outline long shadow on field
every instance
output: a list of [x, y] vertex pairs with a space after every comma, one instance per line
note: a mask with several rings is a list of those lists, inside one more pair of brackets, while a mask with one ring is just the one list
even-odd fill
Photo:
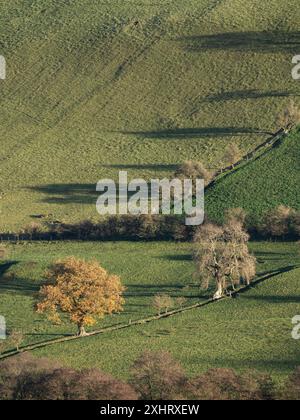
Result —
[[274, 274], [279, 274], [289, 272], [294, 270], [299, 267], [297, 266], [299, 265], [294, 264], [284, 267], [279, 267], [272, 270], [265, 270], [267, 271], [257, 273], [258, 276], [261, 277], [268, 275], [272, 276]]
[[52, 197], [46, 198], [42, 201], [49, 203], [64, 204], [74, 203], [83, 204], [95, 204], [98, 194], [96, 191], [96, 184], [74, 184], [51, 184], [40, 186], [31, 187], [28, 189], [35, 191], [45, 194], [52, 195]]
[[165, 255], [161, 257], [158, 258], [161, 258], [166, 259], [170, 261], [188, 261], [188, 262], [193, 260], [193, 258], [191, 254], [187, 254], [183, 255]]
[[20, 278], [16, 278], [13, 272], [11, 276], [5, 276], [5, 274], [9, 274], [8, 270], [19, 262], [13, 261], [8, 263], [2, 264], [0, 266], [0, 291], [8, 292], [12, 292], [23, 295], [31, 295], [38, 292], [40, 286], [36, 284], [27, 282], [26, 280]]
[[293, 295], [285, 295], [287, 296], [281, 295], [283, 296], [278, 295], [260, 296], [250, 296], [244, 295], [244, 299], [252, 300], [253, 301], [264, 302], [272, 304], [289, 303], [294, 303], [299, 304], [300, 302], [300, 294], [299, 296]]
[[266, 257], [271, 256], [277, 256], [279, 260], [280, 259], [285, 259], [285, 256], [295, 256], [290, 252], [285, 252], [280, 250], [280, 251], [275, 252], [273, 251], [256, 251], [255, 254], [257, 256], [262, 256]]
[[297, 31], [291, 32], [276, 31], [272, 32], [249, 32], [232, 32], [209, 35], [190, 36], [178, 38], [178, 41], [182, 43], [185, 49], [192, 52], [201, 52], [207, 50], [215, 50], [215, 49], [245, 52], [272, 53], [292, 53], [296, 54], [299, 53], [300, 39], [300, 32]]
[[[257, 358], [253, 359], [247, 359], [245, 355], [242, 360], [235, 359], [231, 359], [224, 357], [217, 357], [213, 352], [211, 357], [198, 357], [200, 358], [191, 357], [189, 360], [190, 363], [197, 364], [202, 363], [209, 366], [213, 366], [215, 368], [224, 368], [225, 365], [228, 368], [236, 369], [249, 370], [259, 370], [264, 372], [268, 371], [275, 372], [277, 371], [285, 373], [293, 370], [299, 365], [299, 361], [300, 351], [295, 351], [294, 354], [290, 355], [288, 359], [281, 359], [282, 355], [274, 356], [272, 353], [272, 359], [266, 360]], [[236, 332], [232, 328], [228, 321], [228, 335], [235, 343], [239, 342], [237, 341]]]
[[203, 102], [212, 102], [240, 100], [256, 99], [273, 98], [282, 98], [299, 96], [299, 91], [298, 93], [294, 92], [282, 91], [260, 91], [254, 89], [250, 90], [231, 91], [219, 93], [214, 95], [209, 96], [204, 98]]
[[173, 164], [114, 164], [112, 165], [103, 165], [103, 167], [114, 169], [123, 170], [148, 170], [156, 172], [161, 172], [166, 171], [170, 172], [171, 171], [175, 171], [178, 167], [178, 165]]
[[178, 297], [180, 291], [180, 297], [185, 296], [183, 297], [191, 298], [191, 293], [195, 291], [199, 292], [199, 287], [190, 284], [188, 290], [184, 293], [186, 285], [182, 284], [175, 284], [153, 285], [143, 285], [137, 284], [139, 285], [133, 284], [135, 285], [130, 285], [128, 289], [124, 294], [128, 297], [153, 297], [158, 294], [164, 294], [166, 293], [174, 297]]
[[[50, 197], [45, 198], [41, 201], [52, 204], [71, 204], [92, 205], [96, 205], [97, 199], [99, 194], [96, 190], [96, 184], [49, 184], [49, 185], [29, 187], [30, 190], [38, 192], [49, 195]], [[134, 192], [128, 192], [128, 197], [134, 195]], [[39, 217], [39, 215], [33, 215], [30, 217], [35, 218]], [[120, 185], [116, 183], [117, 193]]]
[[290, 266], [283, 267], [269, 271], [265, 273], [260, 273], [258, 274], [259, 278], [257, 279], [255, 283], [251, 283], [250, 285], [246, 287], [242, 290], [237, 293], [242, 294], [243, 294], [247, 292], [250, 289], [254, 288], [258, 285], [265, 282], [266, 281], [272, 279], [270, 278], [276, 277], [281, 274], [292, 272], [294, 270], [299, 267], [296, 265], [288, 265]]
[[4, 263], [0, 264], [0, 279], [1, 279], [3, 275], [7, 273], [9, 269], [19, 263], [17, 262], [19, 261], [10, 261], [12, 262]]
[[32, 337], [43, 337], [47, 336], [52, 337], [70, 337], [75, 335], [71, 333], [26, 333], [25, 336]]
[[170, 139], [177, 138], [185, 138], [185, 139], [197, 137], [209, 138], [218, 137], [228, 137], [248, 135], [268, 135], [273, 134], [269, 132], [269, 131], [246, 127], [204, 127], [200, 128], [182, 128], [161, 130], [145, 131], [135, 132], [137, 131], [127, 132], [122, 133], [147, 138]]
[[20, 295], [31, 296], [39, 291], [40, 286], [37, 285], [33, 283], [29, 283], [25, 281], [27, 280], [22, 279], [18, 279], [8, 280], [3, 281], [3, 279], [0, 279], [0, 291], [11, 292], [12, 292], [16, 293]]

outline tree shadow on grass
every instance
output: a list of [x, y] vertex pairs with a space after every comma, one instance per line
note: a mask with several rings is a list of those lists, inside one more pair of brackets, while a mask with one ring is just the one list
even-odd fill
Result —
[[38, 293], [40, 287], [41, 286], [34, 283], [30, 283], [25, 280], [21, 279], [15, 279], [7, 281], [7, 280], [3, 281], [3, 279], [0, 279], [0, 291], [4, 292], [15, 293], [19, 295], [32, 296]]
[[184, 261], [189, 262], [193, 261], [193, 258], [191, 254], [186, 254], [182, 255], [165, 255], [161, 257], [157, 257], [160, 258], [165, 259], [171, 261], [186, 262]]
[[74, 184], [51, 184], [40, 186], [29, 187], [30, 190], [53, 196], [42, 200], [47, 203], [64, 204], [74, 203], [81, 204], [95, 204], [99, 193], [96, 192], [96, 184]]
[[12, 267], [18, 264], [20, 262], [16, 261], [11, 261], [9, 262], [0, 264], [0, 279], [1, 279], [3, 275], [7, 273], [10, 269]]
[[268, 270], [261, 272], [257, 273], [257, 275], [260, 279], [260, 277], [269, 276], [277, 275], [283, 273], [289, 272], [294, 270], [299, 267], [297, 266], [299, 265], [293, 264], [285, 267], [281, 267], [275, 268], [272, 270]]
[[[198, 365], [203, 363], [205, 366], [209, 366], [212, 368], [228, 368], [242, 370], [256, 370], [266, 372], [270, 371], [273, 372], [280, 372], [285, 373], [293, 370], [299, 365], [299, 361], [300, 351], [292, 355], [291, 355], [289, 359], [281, 359], [279, 354], [279, 357], [273, 356], [273, 359], [266, 360], [258, 358], [253, 359], [249, 359], [245, 356], [242, 361], [237, 359], [238, 358], [216, 357], [213, 352], [211, 357], [195, 357], [189, 358], [189, 362]], [[230, 322], [228, 322], [229, 332], [229, 336], [231, 336], [230, 330], [231, 332]], [[237, 343], [237, 338], [235, 333], [234, 338]]]
[[294, 270], [299, 267], [295, 265], [290, 265], [288, 266], [279, 268], [271, 271], [267, 271], [266, 273], [261, 273], [257, 274], [258, 278], [255, 282], [256, 283], [251, 283], [250, 285], [239, 291], [238, 290], [238, 294], [243, 294], [247, 292], [251, 289], [255, 288], [266, 281], [278, 276], [278, 275], [288, 273], [294, 271]]
[[21, 278], [16, 278], [13, 272], [11, 278], [5, 275], [8, 274], [8, 270], [19, 262], [13, 261], [5, 264], [0, 264], [0, 292], [4, 292], [15, 293], [20, 295], [31, 296], [39, 291], [40, 286], [35, 283], [29, 282]]
[[[96, 184], [52, 184], [40, 186], [29, 187], [30, 190], [38, 192], [49, 195], [50, 197], [45, 198], [41, 201], [50, 204], [72, 204], [91, 205], [95, 205], [100, 194], [96, 190], [97, 185]], [[135, 192], [128, 192], [128, 199], [135, 194]], [[118, 194], [120, 184], [116, 183], [116, 189]], [[32, 215], [31, 218], [39, 218], [39, 215]]]
[[75, 335], [71, 333], [26, 333], [25, 336], [32, 337], [43, 337], [47, 336], [52, 337], [70, 337]]
[[288, 32], [279, 31], [269, 32], [263, 32], [249, 31], [247, 32], [231, 32], [208, 35], [201, 35], [182, 37], [177, 40], [183, 44], [184, 49], [191, 52], [201, 52], [209, 50], [217, 50], [215, 49], [245, 52], [270, 53], [295, 53], [295, 54], [299, 53], [300, 41], [300, 31]]
[[[267, 257], [270, 256], [276, 256], [280, 259], [284, 258], [283, 259], [287, 256], [294, 256], [294, 254], [290, 252], [283, 252], [279, 250], [278, 252], [270, 251], [256, 251], [255, 254], [257, 256]], [[279, 257], [283, 256], [281, 257], [283, 258], [279, 258]]]
[[193, 296], [195, 291], [199, 292], [199, 287], [196, 285], [188, 285], [188, 291], [185, 289], [187, 285], [183, 284], [174, 284], [152, 285], [139, 285], [133, 284], [135, 285], [130, 285], [125, 293], [125, 297], [138, 297], [136, 298], [145, 297], [153, 297], [159, 294], [167, 294], [173, 297], [182, 297], [190, 298], [192, 294]]
[[244, 127], [202, 127], [200, 128], [181, 128], [161, 130], [145, 131], [139, 131], [123, 132], [123, 134], [132, 135], [145, 138], [162, 139], [172, 139], [183, 138], [185, 139], [199, 137], [207, 138], [230, 137], [248, 135], [268, 135], [273, 134], [266, 130], [261, 130], [256, 128]]
[[282, 98], [299, 96], [299, 93], [286, 91], [261, 91], [253, 89], [251, 90], [231, 91], [218, 93], [204, 98], [203, 102], [208, 102], [210, 103], [224, 101], [222, 102], [237, 100], [259, 99], [270, 98]]
[[295, 295], [285, 295], [287, 296], [282, 295], [278, 295], [258, 296], [249, 296], [245, 295], [244, 298], [253, 301], [263, 302], [271, 304], [286, 304], [293, 303], [300, 304], [300, 294], [299, 296]]
[[178, 165], [172, 164], [114, 164], [112, 165], [103, 165], [104, 167], [113, 169], [124, 170], [148, 170], [156, 172], [165, 172], [163, 171], [174, 172], [178, 167]]

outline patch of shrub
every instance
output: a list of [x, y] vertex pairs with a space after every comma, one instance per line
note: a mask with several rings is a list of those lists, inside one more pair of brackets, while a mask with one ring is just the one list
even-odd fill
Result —
[[28, 228], [23, 229], [17, 234], [1, 234], [2, 239], [17, 240], [80, 240], [84, 241], [103, 240], [167, 240], [186, 241], [191, 239], [194, 231], [194, 227], [185, 226], [184, 218], [176, 215], [163, 216], [149, 215], [125, 215], [123, 216], [112, 216], [97, 222], [87, 220], [73, 224], [69, 223], [47, 223], [44, 229]]
[[96, 369], [92, 369], [80, 371], [63, 367], [53, 362], [52, 360], [35, 358], [28, 354], [22, 354], [22, 355], [4, 360], [0, 365], [0, 399], [5, 400], [132, 400], [137, 399], [137, 395], [131, 386], [110, 376]]
[[192, 378], [188, 378], [180, 363], [175, 360], [169, 352], [155, 352], [145, 351], [132, 365], [130, 383], [126, 383], [96, 369], [76, 370], [64, 367], [55, 361], [44, 358], [36, 358], [26, 353], [0, 361], [0, 400], [148, 400], [281, 400], [300, 400], [300, 366], [295, 370], [284, 383], [277, 388], [270, 375], [252, 371], [238, 373], [231, 369], [222, 368], [210, 370]]
[[[185, 216], [169, 215], [126, 215], [122, 216], [112, 216], [99, 221], [86, 220], [76, 223], [50, 223], [46, 222], [44, 226], [36, 223], [29, 225], [17, 233], [1, 233], [0, 240], [13, 240], [17, 241], [22, 240], [60, 240], [105, 241], [125, 240], [132, 241], [158, 241], [162, 240], [167, 241], [192, 241], [198, 226], [185, 226]], [[257, 239], [296, 240], [300, 239], [300, 212], [280, 205], [279, 207], [265, 213], [260, 223], [253, 222], [248, 218], [243, 209], [228, 209], [224, 217], [228, 220], [235, 220], [244, 224], [253, 240]], [[210, 219], [206, 218], [205, 223], [210, 223]], [[3, 248], [2, 254], [4, 255], [5, 249]], [[0, 259], [1, 257], [1, 248], [0, 249]]]
[[263, 215], [262, 223], [258, 226], [251, 229], [256, 230], [258, 236], [264, 239], [287, 240], [296, 240], [300, 238], [300, 213], [293, 209], [282, 205], [276, 208], [265, 213], [264, 217]]
[[249, 372], [241, 374], [238, 374], [231, 369], [212, 369], [202, 375], [189, 381], [189, 391], [192, 397], [199, 400], [271, 400], [275, 398], [275, 386], [272, 380], [269, 376], [260, 374], [255, 372]]
[[145, 351], [135, 362], [132, 368], [132, 372], [131, 383], [138, 394], [141, 400], [170, 400], [183, 399], [184, 394], [187, 382], [187, 378], [182, 367], [178, 362], [174, 360], [170, 353], [166, 352], [153, 352]]

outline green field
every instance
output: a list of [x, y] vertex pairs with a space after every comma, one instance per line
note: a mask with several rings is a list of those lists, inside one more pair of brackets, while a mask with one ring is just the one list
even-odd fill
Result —
[[[281, 273], [264, 281], [235, 299], [230, 299], [145, 325], [131, 327], [125, 330], [83, 339], [70, 343], [49, 346], [33, 353], [58, 359], [69, 365], [79, 368], [97, 366], [119, 377], [126, 377], [133, 360], [145, 349], [168, 350], [183, 363], [190, 375], [214, 367], [232, 367], [238, 369], [253, 368], [270, 372], [278, 379], [287, 374], [299, 363], [300, 350], [299, 343], [291, 338], [291, 320], [299, 311], [299, 262], [298, 245], [290, 243], [251, 243], [251, 248], [258, 260], [258, 278], [280, 271]], [[26, 343], [38, 342], [75, 331], [67, 322], [60, 326], [52, 326], [43, 316], [35, 314], [33, 310], [34, 299], [33, 294], [39, 287], [44, 269], [55, 259], [70, 255], [97, 259], [109, 270], [120, 275], [127, 288], [124, 314], [111, 316], [99, 323], [98, 327], [116, 324], [144, 317], [154, 312], [151, 306], [152, 296], [159, 292], [165, 292], [174, 296], [187, 296], [187, 304], [206, 299], [206, 294], [192, 280], [193, 267], [190, 244], [156, 243], [71, 243], [39, 243], [10, 246], [10, 264], [1, 266], [0, 295], [1, 313], [7, 317], [9, 329], [22, 329], [26, 334]]]
[[231, 173], [222, 177], [207, 191], [206, 198], [206, 208], [211, 219], [219, 221], [222, 221], [226, 209], [231, 208], [242, 207], [254, 223], [259, 223], [263, 214], [267, 211], [275, 208], [280, 205], [285, 205], [296, 209], [300, 209], [300, 192], [299, 188], [300, 182], [300, 152], [299, 131], [295, 131], [292, 135], [283, 139], [270, 150], [263, 151], [260, 156], [252, 161], [241, 166]]
[[[0, 1], [0, 53], [7, 61], [7, 79], [0, 81], [0, 234], [19, 231], [31, 222], [56, 222], [54, 226], [88, 219], [97, 221], [95, 184], [102, 178], [118, 179], [119, 170], [127, 170], [130, 178], [169, 178], [184, 160], [201, 160], [208, 169], [217, 170], [229, 164], [223, 158], [227, 144], [236, 143], [244, 154], [252, 151], [278, 130], [275, 119], [291, 100], [300, 105], [300, 84], [292, 79], [292, 57], [300, 53], [300, 15], [299, 0], [164, 0], [157, 2], [150, 0], [20, 0]], [[76, 368], [97, 367], [120, 378], [128, 378], [131, 364], [145, 350], [168, 350], [182, 363], [190, 376], [214, 367], [226, 367], [241, 370], [251, 368], [271, 373], [278, 382], [293, 371], [300, 361], [300, 342], [292, 339], [292, 318], [300, 313], [300, 261], [299, 244], [290, 242], [251, 242], [250, 247], [257, 259], [257, 277], [253, 287], [243, 291], [235, 298], [229, 298], [165, 318], [111, 332], [51, 345], [32, 351], [35, 356], [46, 356]], [[45, 270], [56, 260], [73, 255], [87, 260], [95, 259], [110, 272], [119, 275], [126, 287], [124, 312], [101, 319], [90, 331], [146, 318], [156, 314], [151, 302], [157, 293], [166, 293], [175, 298], [186, 297], [186, 305], [206, 302], [214, 293], [213, 284], [208, 291], [202, 290], [193, 275], [192, 243], [160, 242], [71, 242], [69, 241], [6, 243], [8, 253], [0, 263], [0, 316], [5, 316], [9, 333], [15, 331], [24, 332], [24, 346], [76, 334], [76, 329], [65, 317], [61, 325], [53, 325], [35, 310], [36, 295], [44, 281]], [[299, 128], [234, 169], [219, 176], [206, 191], [206, 212], [211, 219], [222, 221], [226, 208], [243, 207], [256, 223], [265, 211], [281, 204], [300, 209], [299, 183], [300, 134]]]
[[94, 191], [96, 182], [103, 177], [116, 177], [119, 169], [127, 169], [131, 176], [152, 177], [170, 175], [178, 164], [187, 159], [203, 160], [208, 167], [219, 168], [224, 149], [229, 142], [237, 142], [246, 153], [269, 136], [265, 133], [275, 130], [275, 116], [292, 97], [298, 102], [300, 85], [291, 78], [292, 56], [299, 53], [299, 31], [300, 11], [296, 0], [262, 2], [258, 0], [183, 0], [155, 2], [149, 0], [109, 1], [78, 0], [70, 1], [39, 0], [19, 1], [0, 3], [0, 52], [7, 60], [7, 79], [0, 82], [0, 213], [0, 231], [6, 231], [23, 227], [39, 214], [51, 214], [52, 218], [68, 222], [96, 216]]

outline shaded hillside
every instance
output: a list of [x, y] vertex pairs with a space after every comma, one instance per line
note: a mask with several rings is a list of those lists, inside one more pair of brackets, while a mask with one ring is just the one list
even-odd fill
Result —
[[240, 207], [244, 208], [255, 221], [268, 209], [272, 209], [281, 204], [300, 209], [300, 131], [298, 130], [289, 136], [284, 138], [271, 149], [264, 153], [256, 159], [230, 173], [219, 180], [207, 190], [206, 201], [207, 211], [210, 217], [216, 220], [221, 220], [222, 216], [226, 208]]

